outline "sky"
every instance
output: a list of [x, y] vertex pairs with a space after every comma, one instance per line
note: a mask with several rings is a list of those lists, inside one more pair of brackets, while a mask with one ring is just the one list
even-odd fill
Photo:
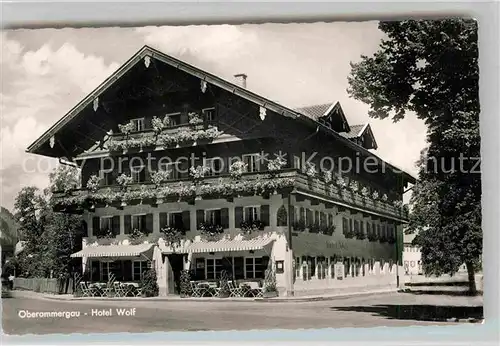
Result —
[[359, 61], [362, 55], [373, 55], [384, 35], [377, 27], [377, 21], [301, 24], [277, 24], [118, 28], [101, 28], [14, 30], [2, 31], [0, 64], [1, 78], [0, 109], [0, 204], [12, 211], [16, 194], [22, 187], [34, 185], [42, 189], [47, 187], [49, 171], [57, 166], [57, 161], [25, 153], [26, 148], [145, 44], [233, 82], [233, 74], [244, 73], [248, 74], [247, 87], [255, 92], [291, 108], [309, 105], [339, 101], [350, 124], [370, 123], [379, 147], [375, 153], [387, 161], [416, 176], [415, 163], [425, 145], [426, 126], [412, 114], [408, 114], [402, 122], [394, 123], [389, 119], [381, 120], [368, 118], [368, 106], [349, 97], [347, 92], [350, 63]]

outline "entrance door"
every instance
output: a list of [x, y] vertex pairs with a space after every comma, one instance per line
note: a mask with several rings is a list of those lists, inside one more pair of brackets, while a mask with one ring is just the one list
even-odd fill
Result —
[[175, 294], [180, 294], [180, 279], [181, 271], [183, 270], [184, 264], [183, 265], [184, 259], [183, 261], [184, 256], [180, 254], [169, 254], [168, 257], [169, 262], [172, 269], [174, 279], [175, 289]]

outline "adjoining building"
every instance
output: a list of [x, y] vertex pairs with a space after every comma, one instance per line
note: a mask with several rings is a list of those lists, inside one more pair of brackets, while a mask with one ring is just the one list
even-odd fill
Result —
[[[338, 102], [294, 109], [284, 106], [149, 47], [145, 46], [30, 146], [29, 153], [52, 157], [78, 165], [82, 173], [82, 187], [68, 192], [54, 192], [55, 210], [71, 213], [82, 213], [87, 223], [88, 235], [83, 241], [82, 250], [72, 256], [82, 258], [83, 269], [96, 281], [106, 281], [111, 272], [120, 280], [137, 281], [143, 271], [155, 267], [161, 295], [178, 293], [181, 270], [189, 270], [192, 280], [217, 281], [224, 271], [234, 280], [264, 280], [267, 272], [275, 276], [277, 289], [281, 295], [305, 295], [320, 291], [395, 284], [402, 246], [402, 227], [407, 221], [407, 210], [402, 203], [403, 191], [416, 179], [374, 155], [377, 144], [369, 124], [351, 125]], [[343, 165], [348, 161], [353, 165], [349, 170]]]

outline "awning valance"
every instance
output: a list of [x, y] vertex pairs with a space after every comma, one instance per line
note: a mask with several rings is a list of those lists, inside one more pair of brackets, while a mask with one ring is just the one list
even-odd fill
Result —
[[93, 257], [135, 257], [143, 255], [148, 258], [152, 257], [150, 253], [154, 244], [140, 244], [136, 245], [106, 245], [88, 246], [83, 249], [82, 250], [71, 255], [72, 258]]
[[191, 244], [186, 250], [190, 253], [197, 253], [220, 252], [227, 252], [242, 251], [259, 250], [263, 249], [274, 241], [274, 239], [268, 238], [255, 238], [257, 239], [245, 240], [223, 240], [212, 242], [196, 242]]

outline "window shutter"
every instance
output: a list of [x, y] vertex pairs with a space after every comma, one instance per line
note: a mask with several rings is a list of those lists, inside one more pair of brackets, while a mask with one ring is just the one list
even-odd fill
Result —
[[153, 213], [152, 215], [151, 213], [146, 215], [146, 230], [147, 234], [154, 232], [153, 231]]
[[197, 210], [196, 213], [196, 220], [197, 224], [196, 225], [197, 229], [199, 228], [200, 224], [204, 222], [205, 220], [205, 214], [204, 210]]
[[182, 216], [183, 230], [185, 231], [189, 231], [190, 229], [190, 211], [188, 210], [189, 211], [184, 211], [182, 212]]
[[120, 216], [118, 215], [114, 215], [112, 219], [112, 228], [113, 233], [115, 236], [120, 234]]
[[270, 206], [268, 205], [262, 205], [260, 209], [261, 220], [260, 221], [264, 223], [264, 226], [269, 226], [270, 224]]
[[130, 234], [132, 230], [131, 231], [132, 225], [131, 215], [124, 215], [124, 222], [125, 234]]
[[97, 234], [100, 230], [100, 218], [98, 217], [93, 217], [92, 221], [93, 229], [93, 235]]
[[160, 230], [165, 227], [167, 226], [168, 220], [168, 213], [163, 212], [159, 214]]
[[241, 222], [243, 221], [243, 207], [235, 207], [235, 227], [239, 227]]
[[225, 229], [229, 228], [229, 212], [228, 208], [222, 208], [221, 211], [221, 226]]
[[304, 221], [305, 221], [304, 219], [305, 213], [305, 209], [302, 207], [300, 207], [300, 214], [298, 218], [299, 220]]

